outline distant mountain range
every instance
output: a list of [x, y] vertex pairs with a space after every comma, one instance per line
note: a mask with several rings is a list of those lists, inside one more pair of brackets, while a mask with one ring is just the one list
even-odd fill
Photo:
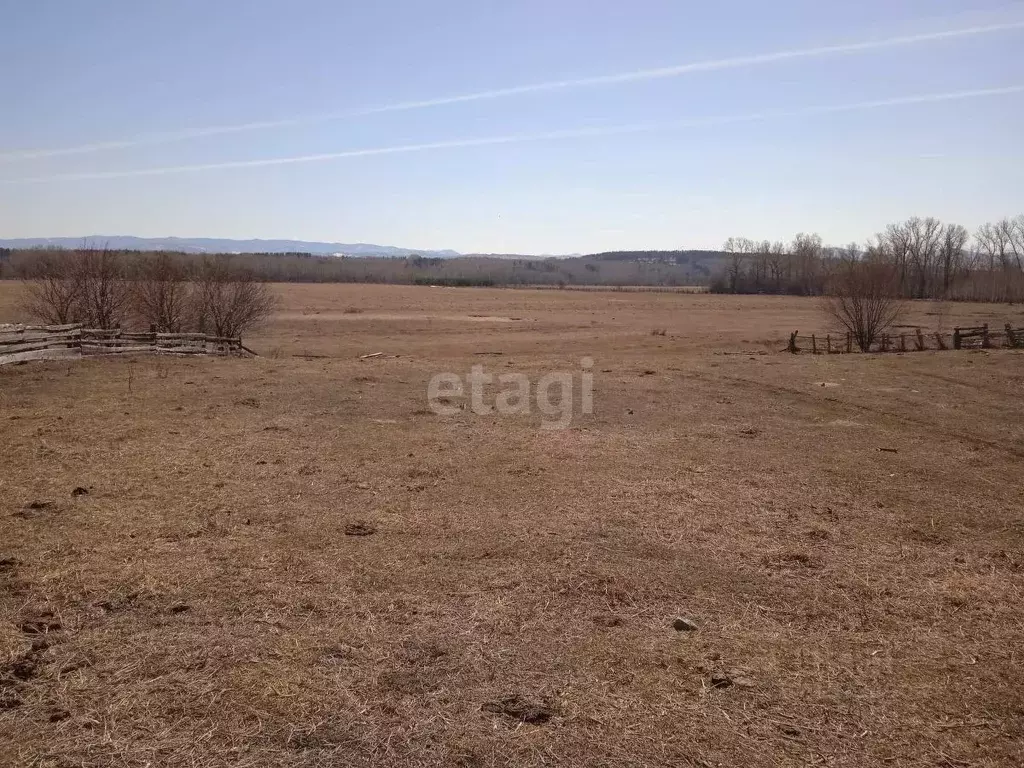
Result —
[[283, 253], [292, 252], [333, 255], [391, 257], [404, 257], [412, 255], [446, 258], [459, 257], [460, 253], [453, 250], [423, 250], [362, 243], [351, 244], [292, 240], [263, 240], [259, 239], [241, 240], [214, 238], [144, 238], [128, 236], [92, 235], [80, 237], [0, 239], [0, 247], [7, 248], [57, 247], [64, 248], [79, 248], [86, 244], [118, 250], [167, 251], [202, 253]]

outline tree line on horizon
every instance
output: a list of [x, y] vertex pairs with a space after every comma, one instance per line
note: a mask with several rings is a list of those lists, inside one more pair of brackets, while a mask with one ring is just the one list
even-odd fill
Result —
[[873, 264], [875, 274], [887, 276], [888, 290], [897, 299], [938, 299], [995, 302], [1016, 302], [1024, 300], [1024, 214], [981, 225], [973, 234], [960, 224], [946, 224], [934, 218], [915, 217], [888, 226], [863, 246], [853, 243], [843, 247], [826, 246], [818, 234], [798, 234], [790, 243], [729, 238], [723, 248], [727, 255], [725, 265], [711, 280], [709, 288], [712, 292], [746, 294], [754, 293], [817, 296], [830, 294], [832, 284], [854, 264]]
[[[637, 252], [632, 260], [623, 252], [571, 258], [504, 258], [489, 256], [472, 256], [445, 258], [417, 255], [402, 257], [343, 257], [296, 253], [206, 254], [154, 251], [116, 251], [104, 248], [126, 264], [144, 264], [158, 257], [167, 257], [187, 270], [194, 270], [208, 259], [228, 260], [265, 282], [330, 282], [441, 285], [458, 287], [517, 286], [661, 286], [674, 287], [706, 285], [724, 254], [709, 251]], [[0, 278], [18, 278], [33, 274], [41, 264], [59, 255], [91, 250], [86, 248], [75, 251], [51, 248], [30, 248], [0, 253]]]
[[[983, 224], [973, 234], [959, 224], [945, 224], [934, 218], [914, 218], [890, 225], [864, 245], [827, 246], [819, 235], [800, 233], [790, 242], [729, 238], [721, 251], [695, 250], [659, 251], [614, 251], [577, 257], [532, 259], [479, 256], [444, 258], [416, 255], [405, 257], [343, 257], [296, 253], [210, 254], [102, 250], [120, 263], [124, 275], [133, 275], [159, 258], [191, 275], [199, 272], [207, 262], [228, 263], [258, 282], [336, 282], [458, 286], [651, 286], [666, 287], [705, 286], [713, 292], [825, 296], [847, 263], [869, 263], [886, 266], [877, 273], [891, 275], [891, 291], [895, 297], [1002, 302], [1024, 301], [1024, 215]], [[0, 251], [0, 278], [34, 278], [49, 264], [98, 249], [88, 247], [74, 251], [46, 248]]]

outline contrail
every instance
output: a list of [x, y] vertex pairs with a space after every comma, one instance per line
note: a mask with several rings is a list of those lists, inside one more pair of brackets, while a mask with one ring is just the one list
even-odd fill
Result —
[[104, 151], [167, 143], [205, 137], [329, 121], [382, 113], [414, 110], [470, 102], [499, 99], [518, 95], [628, 83], [684, 76], [689, 74], [753, 66], [793, 60], [843, 54], [926, 43], [1020, 29], [1024, 29], [1024, 20], [873, 40], [696, 62], [660, 68], [639, 70], [631, 72], [529, 84], [447, 97], [412, 101], [276, 120], [263, 121], [171, 132], [65, 148], [26, 150], [0, 153], [0, 162], [7, 162]]
[[640, 133], [761, 121], [779, 118], [799, 117], [929, 103], [946, 102], [1024, 93], [1024, 84], [1010, 86], [893, 98], [840, 105], [814, 106], [788, 110], [774, 110], [735, 116], [722, 116], [669, 121], [567, 129], [528, 134], [518, 134], [362, 149], [320, 154], [119, 171], [79, 173], [17, 179], [0, 180], [3, 184], [109, 179], [164, 175], [230, 169], [251, 168], [332, 161], [349, 158], [495, 145]]

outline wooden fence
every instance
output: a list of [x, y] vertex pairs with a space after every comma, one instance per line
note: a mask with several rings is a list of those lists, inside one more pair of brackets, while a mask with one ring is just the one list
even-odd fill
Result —
[[36, 360], [53, 360], [90, 356], [135, 353], [177, 355], [197, 355], [242, 356], [255, 354], [243, 345], [240, 338], [229, 338], [193, 333], [159, 333], [154, 329], [148, 332], [131, 332], [120, 329], [86, 329], [80, 324], [54, 326], [0, 326], [0, 365]]
[[[955, 350], [975, 348], [1024, 348], [1024, 328], [1015, 329], [1007, 323], [1002, 331], [992, 331], [987, 324], [976, 327], [956, 327], [952, 334], [934, 333], [925, 333], [919, 328], [910, 333], [883, 334], [871, 345], [870, 352], [906, 352], [932, 350]], [[804, 334], [794, 331], [790, 336], [787, 350], [792, 353], [807, 352], [814, 354], [828, 354], [861, 352], [852, 334]]]

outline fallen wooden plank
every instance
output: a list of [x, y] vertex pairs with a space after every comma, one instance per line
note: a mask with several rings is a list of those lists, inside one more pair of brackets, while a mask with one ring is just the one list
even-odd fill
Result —
[[83, 354], [90, 357], [115, 356], [121, 355], [136, 354], [144, 355], [149, 354], [203, 355], [216, 356], [218, 355], [202, 349], [172, 348], [148, 346], [142, 347], [128, 347], [110, 348], [109, 347], [83, 347]]
[[193, 333], [157, 333], [157, 340], [188, 340], [200, 342], [235, 344], [239, 344], [241, 340], [236, 337], [221, 337], [213, 335], [209, 335]]
[[81, 347], [82, 353], [87, 355], [108, 354], [139, 353], [147, 352], [152, 350], [153, 346], [123, 346], [91, 345], [84, 342]]
[[70, 333], [66, 334], [39, 336], [23, 336], [7, 339], [0, 339], [0, 351], [8, 351], [9, 347], [25, 344], [42, 344], [61, 341], [77, 343], [80, 336], [76, 334]]
[[197, 333], [169, 333], [158, 332], [156, 335], [159, 340], [173, 339], [206, 340], [207, 336], [205, 334]]
[[228, 356], [228, 353], [212, 352], [201, 349], [175, 348], [159, 348], [157, 351], [158, 354], [174, 354], [188, 356], [207, 356], [211, 357]]
[[69, 331], [83, 328], [83, 324], [79, 323], [45, 326], [35, 325], [7, 324], [0, 324], [0, 333], [6, 333], [32, 331], [57, 332]]
[[7, 329], [0, 329], [0, 335], [9, 336], [40, 335], [38, 336], [55, 335], [79, 334], [83, 331], [80, 327], [60, 328], [16, 328], [12, 327]]
[[0, 365], [37, 360], [56, 360], [81, 357], [81, 351], [76, 347], [68, 349], [48, 349], [9, 354], [0, 355]]
[[377, 352], [375, 353], [361, 355], [358, 359], [369, 359], [379, 357], [385, 354], [382, 352]]
[[33, 341], [15, 345], [7, 345], [0, 348], [0, 354], [4, 355], [22, 352], [49, 349], [55, 349], [66, 348], [70, 346], [78, 346], [78, 340], [69, 340], [57, 339], [59, 340], [39, 342]]
[[114, 338], [98, 339], [83, 338], [80, 343], [95, 346], [108, 346], [112, 348], [122, 346], [138, 346], [142, 344], [137, 340]]
[[198, 333], [158, 333], [157, 338], [162, 340], [167, 339], [177, 339], [231, 343], [236, 343], [240, 341], [237, 337], [223, 337]]
[[82, 343], [97, 346], [102, 346], [104, 345], [112, 347], [125, 346], [140, 346], [148, 344], [152, 345], [156, 343], [150, 339], [127, 339], [123, 338], [105, 339], [93, 339], [83, 338]]

